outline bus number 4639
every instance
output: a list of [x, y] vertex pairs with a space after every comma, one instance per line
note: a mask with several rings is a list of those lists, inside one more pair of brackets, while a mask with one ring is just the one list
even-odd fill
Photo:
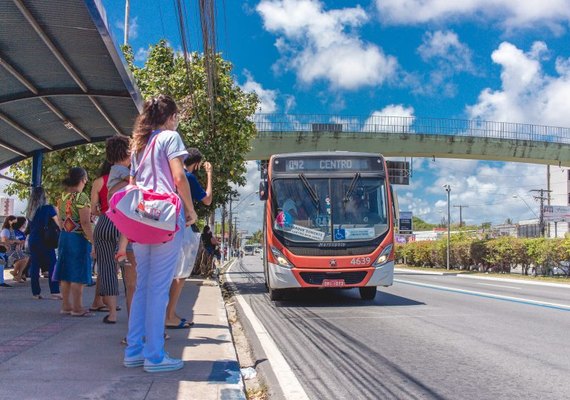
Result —
[[354, 257], [356, 258], [352, 258], [350, 262], [351, 265], [369, 265], [371, 261], [370, 258], [371, 257]]

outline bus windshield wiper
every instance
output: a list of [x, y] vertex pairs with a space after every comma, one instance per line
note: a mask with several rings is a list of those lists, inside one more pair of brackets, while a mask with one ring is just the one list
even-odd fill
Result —
[[303, 173], [299, 174], [299, 177], [304, 186], [304, 187], [309, 194], [312, 200], [315, 207], [319, 212], [321, 211], [319, 198], [318, 197], [314, 190], [310, 185], [308, 181]]
[[360, 177], [360, 173], [358, 171], [353, 178], [343, 200], [345, 203], [349, 201], [349, 199], [353, 192]]

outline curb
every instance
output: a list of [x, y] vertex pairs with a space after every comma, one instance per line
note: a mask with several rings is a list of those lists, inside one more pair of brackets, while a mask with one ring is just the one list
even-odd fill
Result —
[[[226, 283], [232, 286], [234, 290], [233, 295], [237, 303], [243, 312], [243, 316], [248, 322], [252, 326], [253, 332], [259, 342], [269, 364], [269, 367], [277, 379], [277, 384], [285, 399], [289, 400], [308, 400], [309, 398], [289, 365], [273, 340], [270, 334], [265, 328], [243, 296], [236, 290], [236, 286], [229, 275], [226, 275]], [[227, 271], [236, 264], [231, 264]], [[280, 371], [279, 375], [276, 371]]]
[[521, 284], [554, 287], [570, 289], [570, 284], [553, 283], [547, 282], [533, 281], [529, 281], [522, 279], [515, 279], [501, 278], [478, 276], [472, 275], [458, 274], [457, 276], [462, 278], [484, 280], [495, 281], [500, 282]]
[[447, 275], [457, 275], [457, 273], [447, 272], [422, 271], [417, 270], [402, 268], [394, 268], [395, 273], [396, 272], [404, 272], [413, 274], [424, 275], [436, 275], [440, 276]]

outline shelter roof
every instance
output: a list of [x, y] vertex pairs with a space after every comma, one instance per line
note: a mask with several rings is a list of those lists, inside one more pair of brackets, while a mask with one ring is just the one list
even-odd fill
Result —
[[143, 101], [120, 51], [116, 46], [107, 24], [105, 12], [99, 0], [1, 0], [0, 5], [0, 169], [30, 156], [37, 151], [50, 151], [102, 140], [116, 134], [129, 135], [135, 118], [142, 108]]

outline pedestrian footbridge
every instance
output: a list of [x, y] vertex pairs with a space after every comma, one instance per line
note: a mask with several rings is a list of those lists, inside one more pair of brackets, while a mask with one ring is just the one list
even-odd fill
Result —
[[251, 160], [268, 159], [272, 154], [308, 151], [337, 151], [337, 150], [380, 153], [387, 157], [424, 157], [489, 160], [570, 166], [570, 128], [515, 123], [474, 120], [445, 119], [410, 117], [380, 116], [371, 116], [366, 118], [325, 115], [256, 114], [254, 118], [259, 133], [252, 143], [252, 149], [246, 157]]

